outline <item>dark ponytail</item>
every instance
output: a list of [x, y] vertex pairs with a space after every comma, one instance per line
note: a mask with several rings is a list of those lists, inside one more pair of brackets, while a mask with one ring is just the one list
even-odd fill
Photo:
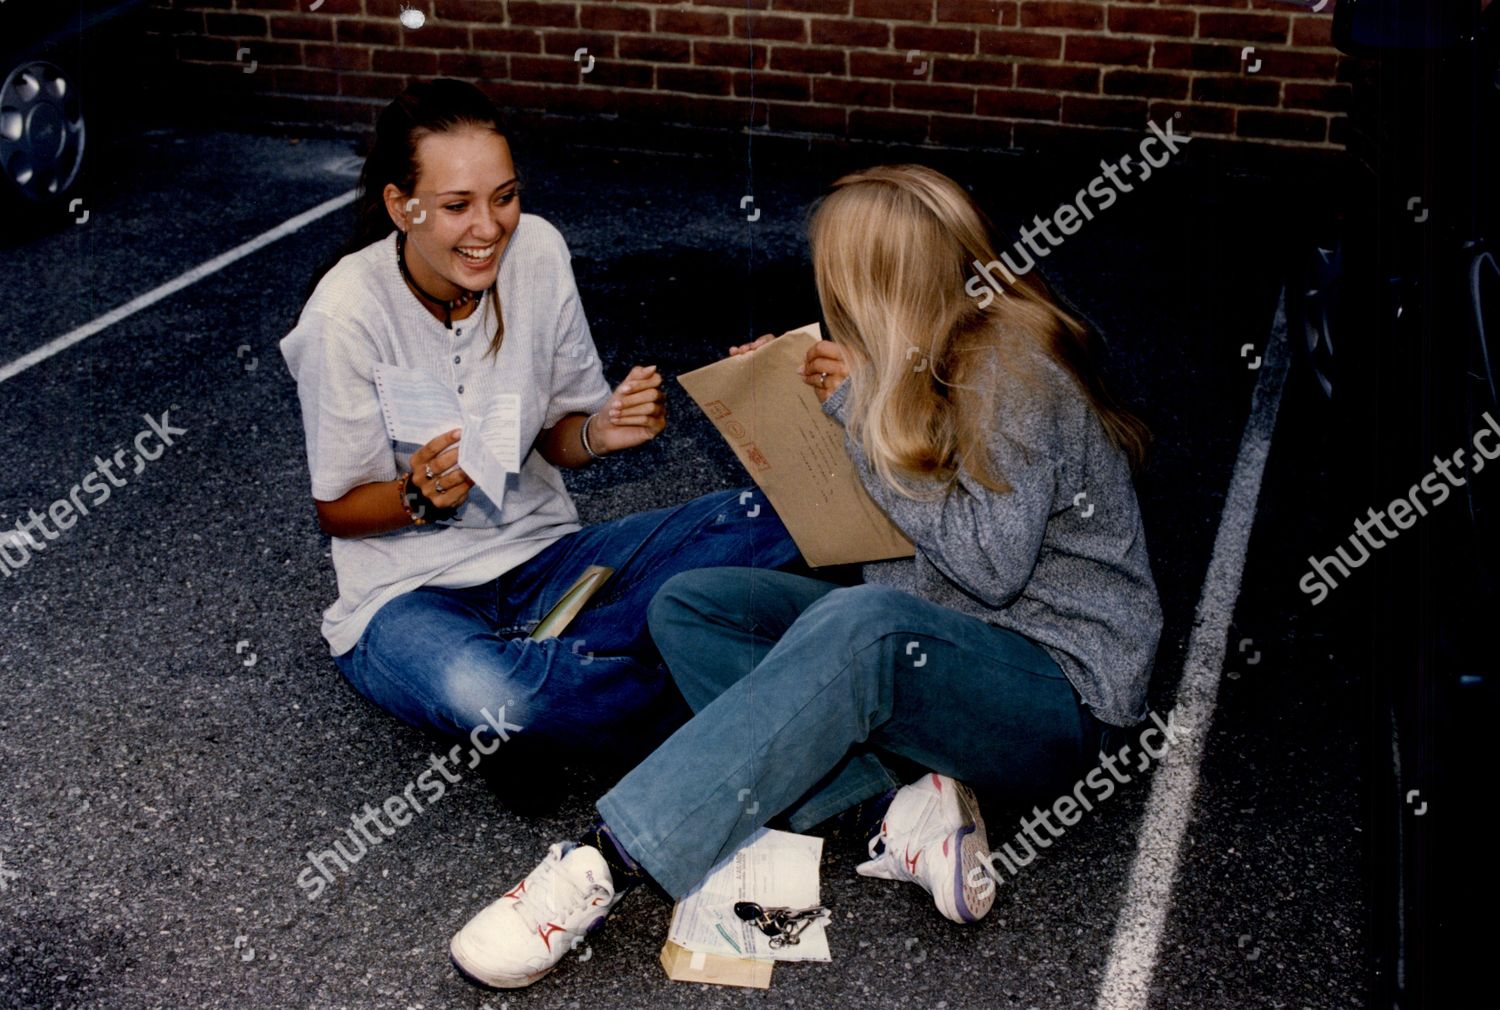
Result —
[[[318, 269], [308, 286], [305, 297], [310, 297], [320, 280], [340, 259], [388, 236], [396, 228], [384, 206], [384, 187], [392, 183], [403, 192], [411, 193], [417, 181], [417, 144], [425, 134], [448, 132], [465, 126], [490, 129], [509, 143], [510, 131], [500, 110], [481, 90], [469, 83], [447, 77], [413, 82], [381, 112], [377, 120], [374, 139], [360, 175], [354, 206], [354, 231], [344, 246]], [[496, 309], [497, 323], [503, 329], [497, 300]]]

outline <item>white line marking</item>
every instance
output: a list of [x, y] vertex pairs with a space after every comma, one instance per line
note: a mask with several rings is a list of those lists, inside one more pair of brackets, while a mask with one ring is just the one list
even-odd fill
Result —
[[356, 192], [352, 190], [314, 207], [288, 220], [267, 232], [205, 262], [174, 279], [147, 292], [87, 323], [31, 351], [0, 368], [0, 384], [15, 377], [31, 367], [77, 344], [99, 332], [276, 241], [353, 202]]
[[1172, 896], [1183, 836], [1191, 818], [1206, 736], [1213, 717], [1230, 624], [1239, 593], [1245, 558], [1288, 365], [1284, 290], [1277, 310], [1225, 502], [1176, 697], [1175, 710], [1184, 727], [1180, 744], [1169, 750], [1156, 771], [1141, 828], [1127, 893], [1117, 920], [1105, 974], [1096, 1002], [1096, 1010], [1143, 1010], [1147, 1005], [1163, 927]]

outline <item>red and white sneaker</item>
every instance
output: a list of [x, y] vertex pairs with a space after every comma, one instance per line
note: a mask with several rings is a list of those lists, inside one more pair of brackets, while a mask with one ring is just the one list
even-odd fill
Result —
[[993, 905], [995, 888], [980, 873], [972, 876], [981, 882], [977, 888], [970, 883], [972, 869], [982, 866], [988, 853], [986, 832], [975, 797], [969, 788], [947, 776], [930, 773], [918, 781], [899, 789], [883, 818], [880, 832], [869, 843], [870, 860], [855, 868], [863, 876], [915, 882], [932, 894], [937, 908], [946, 918], [959, 923], [973, 922], [983, 917]]
[[552, 971], [576, 940], [602, 923], [616, 897], [610, 871], [601, 853], [594, 847], [565, 842], [552, 845], [546, 858], [524, 880], [475, 916], [452, 938], [449, 955], [458, 971], [473, 983], [494, 988], [518, 988], [527, 986]]

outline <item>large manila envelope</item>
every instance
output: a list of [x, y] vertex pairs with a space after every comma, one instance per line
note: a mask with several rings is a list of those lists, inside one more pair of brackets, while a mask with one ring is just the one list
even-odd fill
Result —
[[844, 427], [824, 414], [815, 391], [796, 373], [809, 348], [820, 339], [820, 326], [813, 324], [788, 333], [747, 354], [731, 356], [678, 377], [681, 384], [706, 413], [778, 512], [808, 564], [816, 567], [912, 556], [914, 547], [870, 497], [859, 480], [855, 466], [844, 448]]

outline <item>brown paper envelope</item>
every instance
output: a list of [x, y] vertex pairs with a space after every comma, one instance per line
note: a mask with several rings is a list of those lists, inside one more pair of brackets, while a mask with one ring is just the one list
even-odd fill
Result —
[[775, 962], [736, 958], [720, 955], [694, 952], [668, 940], [660, 953], [660, 960], [669, 978], [675, 980], [765, 989], [769, 988]]
[[795, 373], [809, 348], [820, 339], [820, 328], [815, 324], [785, 334], [750, 354], [728, 357], [678, 377], [681, 384], [706, 413], [775, 508], [809, 565], [816, 567], [912, 556], [914, 547], [865, 491], [844, 446], [844, 428], [823, 413], [815, 391]]

